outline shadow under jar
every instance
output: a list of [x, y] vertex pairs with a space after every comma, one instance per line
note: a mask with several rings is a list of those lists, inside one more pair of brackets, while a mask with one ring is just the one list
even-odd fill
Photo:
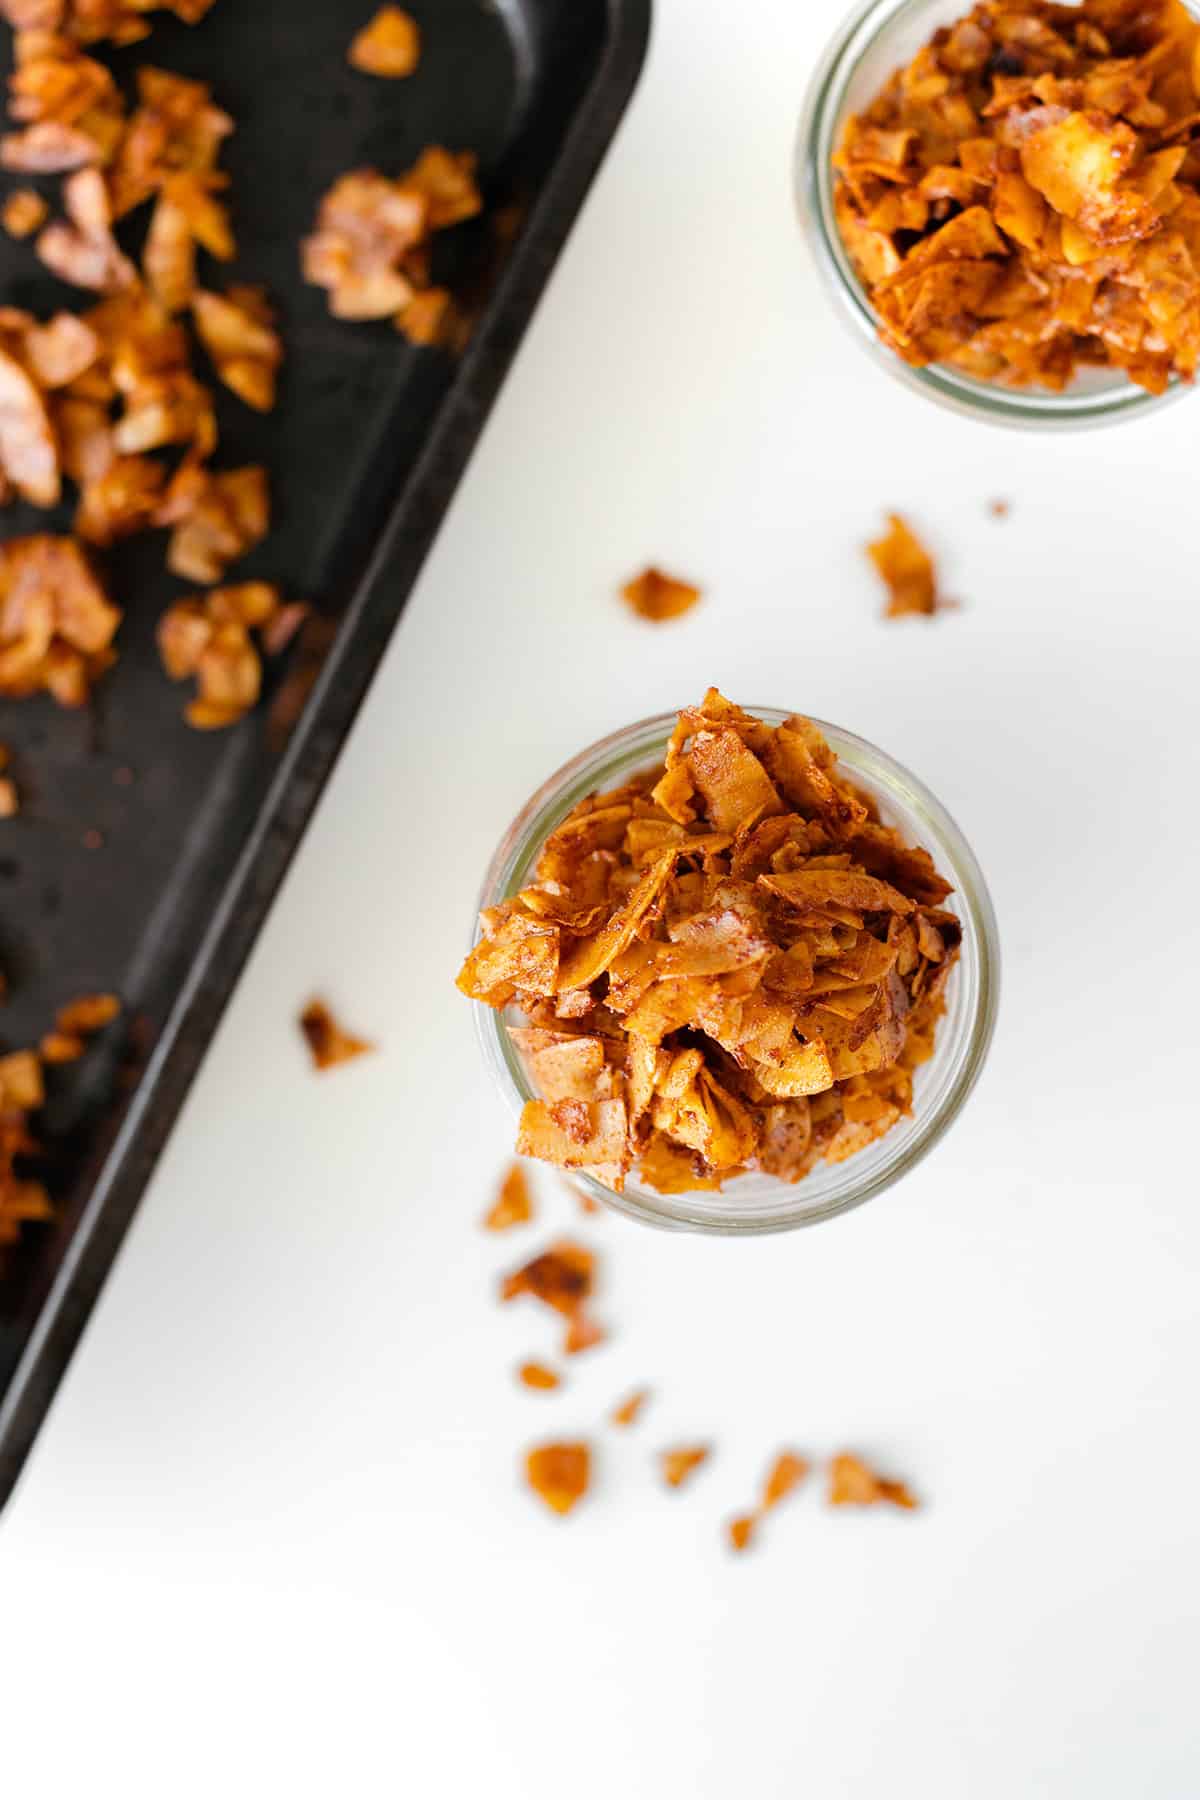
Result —
[[[840, 728], [813, 719], [839, 760], [841, 772], [875, 801], [882, 822], [898, 829], [905, 842], [925, 848], [955, 891], [946, 904], [961, 919], [963, 944], [948, 981], [933, 1057], [915, 1072], [913, 1110], [878, 1140], [840, 1164], [819, 1163], [796, 1184], [753, 1171], [728, 1179], [723, 1190], [662, 1194], [639, 1180], [635, 1165], [619, 1195], [582, 1171], [559, 1171], [586, 1195], [646, 1223], [713, 1234], [748, 1235], [787, 1230], [832, 1218], [881, 1193], [911, 1169], [935, 1145], [956, 1118], [980, 1073], [992, 1035], [997, 1001], [999, 949], [993, 909], [979, 865], [953, 819], [920, 781], [874, 745]], [[649, 718], [615, 733], [578, 754], [536, 792], [510, 826], [491, 861], [480, 896], [480, 911], [512, 898], [531, 882], [543, 843], [581, 801], [661, 765], [677, 714]], [[473, 1003], [482, 1054], [515, 1117], [537, 1094], [508, 1028], [523, 1023], [522, 1014]], [[751, 706], [747, 711], [770, 726], [781, 725], [791, 714], [786, 710]]]
[[849, 118], [867, 108], [893, 72], [907, 65], [938, 29], [955, 24], [970, 12], [973, 0], [863, 0], [839, 28], [816, 69], [806, 95], [795, 149], [794, 178], [797, 206], [820, 274], [839, 316], [876, 363], [912, 389], [962, 415], [1001, 426], [1050, 430], [1080, 430], [1141, 417], [1189, 393], [1193, 385], [1174, 376], [1163, 394], [1150, 393], [1117, 368], [1084, 367], [1063, 392], [1033, 387], [1008, 387], [973, 377], [946, 364], [910, 365], [879, 339], [878, 319], [841, 236], [835, 212], [836, 172], [832, 161]]

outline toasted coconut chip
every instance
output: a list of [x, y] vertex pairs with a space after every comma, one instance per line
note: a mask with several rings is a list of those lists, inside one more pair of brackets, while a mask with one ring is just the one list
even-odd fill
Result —
[[526, 1473], [529, 1486], [551, 1511], [564, 1516], [570, 1512], [586, 1494], [590, 1483], [591, 1467], [591, 1453], [587, 1442], [548, 1443], [531, 1449], [526, 1456]]
[[762, 1504], [764, 1511], [773, 1508], [805, 1480], [811, 1469], [809, 1460], [791, 1451], [781, 1451], [768, 1474], [764, 1487]]
[[605, 1046], [602, 1039], [536, 1027], [511, 1028], [510, 1035], [525, 1059], [531, 1078], [544, 1099], [550, 1102], [572, 1099], [589, 1100], [599, 1093], [606, 1064]]
[[449, 344], [453, 338], [456, 315], [452, 295], [448, 289], [441, 287], [429, 287], [413, 293], [396, 314], [395, 325], [414, 346], [435, 346]]
[[599, 1323], [585, 1314], [578, 1314], [569, 1321], [563, 1344], [564, 1354], [575, 1355], [597, 1346], [606, 1341], [607, 1333]]
[[427, 203], [429, 228], [434, 231], [448, 228], [474, 216], [482, 210], [482, 199], [475, 181], [477, 159], [472, 152], [453, 153], [437, 145], [427, 147], [402, 180], [407, 187], [424, 195]]
[[305, 280], [328, 289], [331, 314], [350, 321], [391, 317], [417, 343], [436, 342], [450, 329], [451, 311], [448, 295], [430, 285], [428, 250], [432, 234], [473, 216], [483, 205], [475, 180], [475, 158], [468, 153], [454, 154], [434, 145], [426, 150], [413, 168], [394, 181], [369, 168], [342, 175], [321, 201], [315, 231], [301, 245]]
[[639, 617], [655, 622], [661, 622], [679, 617], [691, 610], [702, 597], [702, 589], [665, 574], [655, 567], [648, 567], [645, 571], [631, 581], [621, 590], [623, 599]]
[[108, 992], [81, 996], [59, 1009], [56, 1018], [56, 1028], [60, 1033], [89, 1037], [109, 1024], [120, 1014], [121, 1002], [117, 996]]
[[45, 1097], [40, 1060], [37, 1054], [30, 1050], [20, 1050], [0, 1057], [0, 1111], [35, 1111], [43, 1105]]
[[353, 39], [346, 57], [353, 68], [376, 76], [395, 79], [407, 77], [416, 71], [420, 59], [421, 41], [419, 28], [411, 16], [397, 6], [385, 5]]
[[189, 307], [196, 290], [195, 244], [187, 213], [164, 192], [159, 195], [152, 214], [143, 252], [143, 272], [151, 290], [167, 312], [174, 313]]
[[530, 1295], [569, 1320], [578, 1317], [594, 1290], [596, 1258], [590, 1250], [569, 1240], [560, 1240], [503, 1279], [500, 1288], [500, 1300], [508, 1301], [523, 1295]]
[[753, 1513], [735, 1517], [728, 1522], [727, 1532], [731, 1546], [734, 1550], [740, 1552], [749, 1548], [753, 1541], [757, 1525], [757, 1517]]
[[486, 921], [483, 937], [467, 959], [458, 977], [458, 986], [467, 996], [499, 1009], [509, 1005], [518, 991], [533, 995], [553, 995], [558, 976], [560, 928], [514, 904], [504, 915]]
[[31, 321], [22, 334], [23, 359], [30, 374], [43, 390], [63, 388], [78, 380], [99, 359], [101, 348], [98, 337], [85, 321], [67, 313], [59, 312], [43, 325]]
[[494, 1202], [482, 1221], [484, 1229], [495, 1232], [504, 1231], [531, 1221], [534, 1216], [533, 1200], [524, 1170], [520, 1164], [514, 1162], [506, 1173]]
[[61, 490], [56, 439], [43, 397], [34, 379], [14, 357], [0, 349], [0, 462], [5, 477], [23, 499], [43, 508], [57, 503]]
[[31, 189], [15, 189], [8, 195], [0, 212], [0, 222], [7, 233], [14, 238], [23, 239], [33, 234], [46, 220], [49, 210], [48, 204], [41, 195]]
[[538, 1095], [523, 1111], [517, 1149], [569, 1169], [584, 1170], [618, 1192], [632, 1166], [647, 1186], [667, 1195], [712, 1188], [750, 1168], [798, 1181], [822, 1158], [838, 1161], [871, 1143], [911, 1109], [911, 1069], [928, 1057], [938, 1016], [935, 1003], [957, 955], [961, 933], [954, 915], [941, 909], [947, 888], [927, 855], [878, 822], [873, 804], [846, 780], [817, 728], [798, 715], [771, 729], [713, 691], [681, 716], [667, 751], [671, 766], [584, 801], [546, 839], [531, 886], [481, 915], [481, 937], [458, 977], [464, 993], [498, 1009], [518, 1008], [530, 1022], [507, 1024]]
[[1175, 376], [1191, 380], [1200, 356], [1200, 296], [1181, 293], [1182, 328], [1163, 335], [1144, 297], [1128, 290], [1127, 272], [1181, 209], [1197, 205], [1200, 165], [1186, 147], [1196, 128], [1200, 25], [1184, 8], [1158, 0], [1083, 0], [1066, 22], [1061, 8], [1039, 0], [982, 0], [957, 26], [939, 31], [846, 127], [835, 157], [835, 209], [844, 242], [878, 314], [882, 340], [909, 363], [947, 362], [983, 381], [1060, 390], [1088, 363], [1108, 362], [1154, 393]]
[[650, 1397], [650, 1389], [642, 1388], [634, 1391], [614, 1407], [610, 1415], [610, 1423], [620, 1428], [628, 1428], [636, 1423]]
[[933, 616], [939, 609], [935, 564], [929, 554], [903, 518], [895, 514], [889, 514], [887, 535], [867, 545], [870, 557], [889, 592], [884, 617], [893, 618], [915, 614]]
[[375, 1049], [373, 1044], [345, 1031], [336, 1020], [325, 1003], [314, 999], [306, 1007], [299, 1018], [300, 1029], [309, 1048], [314, 1067], [320, 1072], [354, 1059]]
[[272, 325], [272, 315], [260, 290], [232, 287], [225, 296], [201, 290], [191, 300], [197, 331], [223, 383], [257, 411], [270, 411], [275, 402], [276, 374], [283, 357], [282, 341]]
[[83, 482], [80, 502], [75, 519], [75, 529], [79, 536], [97, 546], [108, 546], [119, 539], [143, 530], [153, 523], [161, 498], [165, 475], [163, 466], [147, 457], [125, 456], [108, 459], [103, 475]]
[[196, 677], [198, 694], [185, 713], [194, 728], [217, 729], [234, 723], [256, 704], [261, 690], [262, 658], [252, 633], [259, 632], [261, 644], [269, 648], [270, 633], [282, 614], [278, 589], [266, 582], [246, 582], [177, 601], [161, 616], [157, 641], [165, 670], [172, 680]]
[[854, 1454], [843, 1452], [832, 1458], [829, 1471], [828, 1503], [833, 1506], [846, 1505], [867, 1506], [885, 1502], [906, 1510], [915, 1509], [919, 1503], [909, 1489], [901, 1482], [879, 1476]]
[[523, 1385], [535, 1390], [548, 1391], [556, 1389], [561, 1385], [561, 1377], [556, 1371], [541, 1363], [534, 1361], [522, 1363], [518, 1370], [518, 1377]]
[[[120, 218], [165, 187], [175, 176], [210, 176], [214, 172], [223, 140], [233, 131], [233, 120], [213, 103], [208, 85], [145, 65], [137, 71], [139, 104], [116, 148], [108, 175], [114, 216]], [[227, 221], [216, 229], [228, 241]]]
[[60, 279], [110, 295], [136, 286], [136, 270], [119, 248], [112, 233], [112, 210], [104, 179], [98, 169], [84, 168], [71, 175], [63, 185], [63, 199], [69, 221], [52, 221], [39, 235], [36, 246], [38, 256]]
[[111, 644], [122, 614], [109, 603], [80, 546], [72, 539], [41, 534], [0, 544], [0, 694], [18, 698], [45, 690], [65, 706], [83, 705], [91, 685], [112, 660]]
[[740, 734], [733, 729], [713, 732], [703, 731], [694, 735], [687, 760], [688, 773], [707, 810], [709, 822], [718, 831], [735, 831], [772, 813], [783, 810], [779, 796], [761, 762], [745, 745]]
[[266, 471], [257, 465], [217, 474], [202, 473], [198, 481], [175, 496], [168, 495], [169, 521], [177, 519], [168, 546], [167, 565], [178, 576], [202, 583], [219, 580], [230, 564], [264, 538], [271, 523]]
[[705, 1445], [673, 1447], [659, 1453], [659, 1463], [664, 1482], [673, 1489], [680, 1488], [711, 1455], [711, 1446]]
[[73, 39], [83, 44], [107, 39], [121, 45], [136, 42], [146, 35], [150, 28], [144, 15], [157, 11], [169, 11], [185, 23], [195, 24], [207, 14], [215, 0], [1, 0], [0, 12], [18, 31], [60, 33], [64, 42]]

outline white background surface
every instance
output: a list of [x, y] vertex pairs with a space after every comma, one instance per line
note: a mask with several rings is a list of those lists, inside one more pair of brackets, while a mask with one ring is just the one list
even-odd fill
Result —
[[[876, 371], [831, 317], [792, 223], [788, 157], [804, 78], [842, 9], [838, 0], [662, 0], [645, 79], [142, 1211], [0, 1534], [0, 1738], [11, 1799], [495, 1795], [507, 1800], [776, 1796], [1190, 1800], [1200, 1789], [1195, 1693], [1200, 1225], [1196, 1163], [1196, 400], [1142, 424], [1066, 441], [1000, 433], [941, 414]], [[519, 1392], [511, 1367], [556, 1341], [548, 1319], [492, 1303], [493, 1278], [544, 1234], [489, 1238], [475, 1224], [507, 1155], [510, 1121], [486, 1083], [453, 978], [485, 857], [522, 799], [567, 754], [632, 717], [692, 700], [713, 680], [737, 699], [813, 710], [878, 740], [927, 779], [960, 819], [991, 878], [1007, 953], [1001, 1022], [987, 1073], [963, 1121], [917, 1174], [870, 1207], [816, 1231], [748, 1244], [666, 1238], [610, 1215], [581, 1225], [604, 1255], [612, 1346], [581, 1360], [559, 1396]], [[719, 1534], [783, 1442], [820, 1453], [850, 1442], [912, 1480], [929, 1503], [916, 1517], [829, 1514], [813, 1489], [772, 1518], [758, 1554], [732, 1559]], [[890, 506], [908, 511], [939, 551], [962, 614], [885, 628], [861, 545]], [[565, 1524], [538, 1511], [513, 1472], [526, 1442], [561, 1430], [603, 1437], [597, 1494]], [[317, 1081], [292, 1023], [310, 990], [321, 988], [384, 1053]], [[650, 557], [705, 583], [704, 607], [658, 632], [624, 616], [613, 589]], [[664, 1495], [649, 1463], [656, 1445], [711, 1436], [719, 1453], [686, 1494]], [[635, 1435], [597, 1429], [614, 1397], [644, 1379], [659, 1397]], [[541, 1182], [545, 1223], [577, 1225], [552, 1176]]]

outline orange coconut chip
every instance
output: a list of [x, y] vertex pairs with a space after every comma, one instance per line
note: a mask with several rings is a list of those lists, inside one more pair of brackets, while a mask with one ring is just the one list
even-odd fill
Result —
[[43, 1036], [39, 1046], [40, 1059], [46, 1064], [62, 1064], [78, 1060], [84, 1053], [89, 1038], [109, 1024], [120, 1013], [120, 1001], [114, 994], [82, 995], [58, 1010], [54, 1029]]
[[[265, 536], [270, 514], [265, 472], [257, 467], [214, 473], [205, 465], [218, 440], [212, 393], [191, 374], [188, 336], [153, 296], [137, 285], [104, 300], [79, 317], [62, 311], [44, 323], [17, 308], [0, 307], [0, 497], [14, 493], [40, 507], [58, 503], [66, 477], [80, 489], [74, 530], [88, 542], [103, 548], [133, 533], [162, 526], [172, 528], [167, 560], [174, 572], [204, 583], [219, 579], [229, 563]], [[174, 471], [151, 452], [186, 450]], [[86, 170], [72, 180], [98, 179], [95, 170]]]
[[655, 567], [649, 567], [621, 589], [622, 597], [638, 616], [651, 622], [662, 622], [682, 616], [693, 608], [703, 596], [701, 589], [663, 573]]
[[590, 1483], [591, 1467], [591, 1450], [586, 1442], [547, 1443], [531, 1449], [525, 1457], [526, 1474], [529, 1486], [550, 1510], [562, 1516], [568, 1514], [586, 1494]]
[[950, 890], [923, 849], [906, 845], [846, 778], [817, 728], [799, 714], [770, 727], [710, 690], [699, 707], [682, 712], [661, 766], [579, 804], [546, 839], [529, 886], [481, 915], [481, 935], [457, 978], [466, 996], [503, 1011], [538, 1097], [522, 1110], [517, 1149], [620, 1190], [631, 1168], [660, 1192], [712, 1188], [752, 1167], [785, 1180], [799, 1180], [822, 1159], [839, 1162], [878, 1139], [911, 1111], [913, 1070], [928, 1057], [960, 939], [959, 920], [941, 906]]
[[232, 251], [232, 237], [224, 210], [211, 196], [225, 184], [216, 169], [222, 145], [234, 129], [233, 118], [215, 103], [209, 85], [145, 65], [137, 71], [138, 104], [121, 137], [107, 173], [114, 215], [118, 220], [155, 195], [166, 195], [187, 217], [190, 234], [221, 261]]
[[42, 1147], [32, 1131], [30, 1115], [40, 1111], [46, 1100], [43, 1064], [75, 1061], [86, 1049], [85, 1039], [111, 1021], [121, 1007], [113, 995], [82, 996], [59, 1010], [56, 1031], [46, 1034], [41, 1052], [25, 1048], [0, 1057], [0, 1268], [4, 1251], [16, 1243], [25, 1224], [50, 1220], [54, 1211], [46, 1186], [28, 1174], [28, 1164], [42, 1155]]
[[345, 320], [391, 319], [416, 342], [437, 341], [445, 327], [448, 302], [430, 281], [429, 246], [433, 235], [479, 213], [483, 204], [475, 179], [476, 160], [471, 153], [456, 154], [431, 145], [408, 172], [393, 180], [370, 168], [351, 172], [339, 179], [321, 201], [316, 229], [301, 245], [305, 279], [328, 290], [330, 313]]
[[300, 1029], [310, 1051], [315, 1070], [323, 1071], [352, 1060], [375, 1049], [374, 1044], [345, 1031], [323, 1001], [315, 999], [306, 1006], [300, 1017]]
[[0, 223], [9, 235], [18, 239], [27, 238], [40, 228], [48, 216], [49, 206], [42, 196], [32, 189], [15, 189], [8, 195], [0, 212]]
[[252, 633], [258, 632], [263, 642], [278, 645], [280, 624], [298, 625], [304, 609], [296, 605], [284, 607], [276, 587], [264, 582], [247, 582], [179, 600], [167, 609], [159, 622], [158, 643], [165, 671], [173, 681], [195, 677], [198, 692], [185, 711], [188, 722], [199, 729], [220, 729], [236, 722], [257, 703], [262, 684], [262, 656]]
[[807, 1478], [811, 1466], [808, 1460], [789, 1450], [783, 1450], [776, 1458], [769, 1471], [763, 1486], [762, 1498], [756, 1510], [730, 1520], [726, 1528], [732, 1547], [739, 1551], [748, 1548], [756, 1536], [761, 1519]]
[[524, 1294], [536, 1299], [556, 1312], [568, 1322], [563, 1344], [564, 1354], [573, 1355], [593, 1347], [604, 1340], [604, 1330], [587, 1313], [587, 1304], [595, 1289], [595, 1256], [588, 1248], [568, 1240], [560, 1240], [503, 1279], [500, 1288], [500, 1299], [507, 1302]]
[[69, 174], [62, 191], [67, 218], [48, 223], [37, 238], [37, 254], [61, 279], [108, 294], [133, 286], [137, 273], [115, 243], [112, 224], [148, 200], [156, 199], [143, 250], [143, 271], [148, 288], [170, 313], [187, 308], [196, 290], [196, 253], [199, 246], [219, 260], [229, 260], [236, 250], [226, 207], [217, 196], [229, 181], [216, 167], [221, 145], [234, 126], [231, 117], [214, 104], [209, 86], [150, 66], [137, 70], [138, 105], [130, 117], [108, 71], [67, 38], [42, 31], [26, 31], [17, 37], [17, 67], [10, 81], [10, 114], [25, 127], [0, 143], [0, 160], [7, 168]]
[[808, 1460], [790, 1450], [780, 1452], [770, 1470], [764, 1486], [762, 1502], [763, 1511], [769, 1510], [778, 1504], [806, 1479], [811, 1466]]
[[350, 65], [363, 72], [385, 78], [404, 78], [414, 73], [420, 61], [421, 39], [418, 25], [410, 15], [395, 5], [384, 5], [353, 39], [347, 54]]
[[119, 247], [112, 231], [113, 219], [110, 196], [102, 173], [96, 168], [82, 168], [69, 175], [63, 185], [63, 203], [68, 218], [49, 222], [37, 237], [35, 249], [41, 261], [63, 281], [104, 294], [115, 294], [137, 285], [136, 269]]
[[283, 356], [282, 342], [274, 327], [274, 314], [261, 289], [235, 285], [224, 295], [202, 290], [193, 294], [192, 305], [197, 332], [222, 382], [255, 410], [269, 412], [275, 404], [276, 375]]
[[156, 11], [168, 11], [187, 24], [197, 24], [215, 4], [215, 0], [0, 0], [0, 14], [19, 32], [57, 33], [67, 40], [85, 43], [107, 40], [125, 46], [147, 36], [151, 28], [147, 15]]
[[395, 326], [414, 346], [433, 346], [451, 341], [454, 335], [457, 319], [452, 296], [448, 289], [441, 287], [428, 287], [414, 293], [395, 318]]
[[258, 465], [214, 473], [194, 464], [181, 466], [157, 515], [159, 521], [173, 527], [167, 550], [167, 565], [173, 574], [201, 583], [219, 581], [231, 565], [266, 536], [270, 523], [270, 502], [265, 468]]
[[829, 1470], [828, 1503], [832, 1506], [850, 1505], [868, 1506], [886, 1502], [905, 1510], [916, 1509], [919, 1503], [904, 1483], [878, 1475], [854, 1453], [842, 1452], [832, 1458]]
[[650, 1397], [650, 1389], [643, 1388], [634, 1391], [615, 1407], [610, 1415], [610, 1421], [615, 1427], [628, 1428], [635, 1424]]
[[523, 1385], [534, 1390], [549, 1391], [556, 1389], [561, 1385], [561, 1378], [558, 1373], [544, 1364], [534, 1361], [530, 1361], [521, 1365], [518, 1371], [518, 1377]]
[[914, 615], [933, 616], [939, 609], [935, 563], [928, 552], [901, 515], [888, 514], [888, 533], [867, 545], [868, 554], [889, 592], [883, 616], [890, 618]]
[[[7, 169], [34, 174], [57, 174], [110, 161], [125, 127], [124, 104], [111, 72], [48, 23], [19, 25], [14, 44], [14, 69], [9, 78], [8, 115], [21, 129], [8, 133], [0, 142], [0, 164]], [[52, 13], [53, 7], [42, 7], [43, 14]], [[6, 10], [11, 18], [13, 7], [11, 0]]]
[[1043, 0], [984, 0], [955, 24], [940, 28], [906, 68], [895, 71], [866, 109], [848, 122], [835, 157], [835, 209], [846, 247], [875, 309], [882, 341], [912, 365], [941, 361], [987, 382], [1062, 389], [1088, 364], [1119, 368], [1150, 392], [1161, 392], [1172, 376], [1193, 380], [1200, 357], [1200, 26], [1180, 0], [1086, 0], [1069, 8]]
[[607, 1333], [604, 1327], [588, 1315], [580, 1313], [570, 1319], [563, 1346], [565, 1355], [576, 1355], [599, 1346], [607, 1340]]
[[754, 1539], [758, 1523], [758, 1514], [751, 1513], [735, 1517], [729, 1521], [726, 1528], [731, 1547], [738, 1552], [744, 1551], [750, 1547]]
[[711, 1455], [711, 1446], [697, 1445], [671, 1448], [659, 1453], [659, 1465], [665, 1484], [673, 1489], [680, 1488]]
[[17, 1173], [16, 1161], [36, 1154], [38, 1147], [26, 1130], [23, 1113], [6, 1110], [0, 1117], [0, 1253], [16, 1244], [24, 1224], [48, 1221], [54, 1215], [51, 1202], [44, 1184]]
[[574, 1318], [593, 1294], [595, 1279], [595, 1256], [585, 1247], [568, 1240], [560, 1240], [501, 1280], [500, 1299], [506, 1302], [523, 1295], [535, 1298], [567, 1319]]
[[[114, 660], [112, 642], [122, 615], [109, 601], [80, 546], [70, 538], [41, 534], [0, 543], [0, 695], [18, 699], [40, 691], [47, 691], [62, 705], [72, 707], [84, 704], [93, 682]], [[0, 416], [0, 446], [5, 430]]]
[[482, 1221], [484, 1229], [494, 1232], [504, 1231], [531, 1221], [534, 1216], [533, 1199], [523, 1167], [514, 1161], [504, 1177], [495, 1201]]

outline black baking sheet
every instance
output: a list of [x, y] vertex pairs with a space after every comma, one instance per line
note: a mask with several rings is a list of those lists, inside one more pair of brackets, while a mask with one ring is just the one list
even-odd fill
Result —
[[[201, 280], [263, 282], [279, 307], [287, 354], [276, 411], [260, 418], [219, 388], [220, 466], [263, 461], [272, 475], [273, 531], [227, 579], [271, 578], [318, 613], [255, 714], [225, 734], [194, 733], [181, 719], [186, 692], [164, 679], [153, 637], [162, 608], [189, 586], [165, 574], [163, 534], [138, 537], [107, 557], [112, 595], [125, 609], [118, 659], [87, 711], [66, 713], [49, 700], [0, 701], [0, 740], [11, 748], [23, 812], [0, 826], [0, 959], [10, 982], [0, 1028], [5, 1049], [37, 1041], [57, 1006], [80, 992], [118, 990], [126, 1016], [79, 1065], [54, 1080], [47, 1114], [56, 1220], [28, 1231], [0, 1274], [0, 1505], [8, 1495], [228, 997], [377, 665], [552, 265], [636, 81], [646, 44], [651, 0], [406, 0], [424, 30], [420, 70], [405, 82], [375, 80], [346, 66], [345, 46], [376, 0], [223, 0], [193, 29], [163, 15], [144, 43], [103, 55], [125, 86], [145, 61], [208, 81], [237, 124], [224, 152], [240, 255], [233, 266], [202, 266]], [[368, 164], [399, 173], [430, 141], [478, 153], [487, 212], [440, 240], [445, 274], [479, 311], [464, 353], [412, 349], [388, 323], [348, 326], [328, 317], [324, 294], [300, 281], [297, 248], [322, 194], [343, 170]], [[0, 300], [42, 313], [90, 302], [44, 273], [30, 248], [0, 237]], [[17, 505], [0, 512], [0, 536], [70, 528], [70, 504], [52, 513]], [[297, 723], [294, 698], [300, 677], [317, 679]]]

